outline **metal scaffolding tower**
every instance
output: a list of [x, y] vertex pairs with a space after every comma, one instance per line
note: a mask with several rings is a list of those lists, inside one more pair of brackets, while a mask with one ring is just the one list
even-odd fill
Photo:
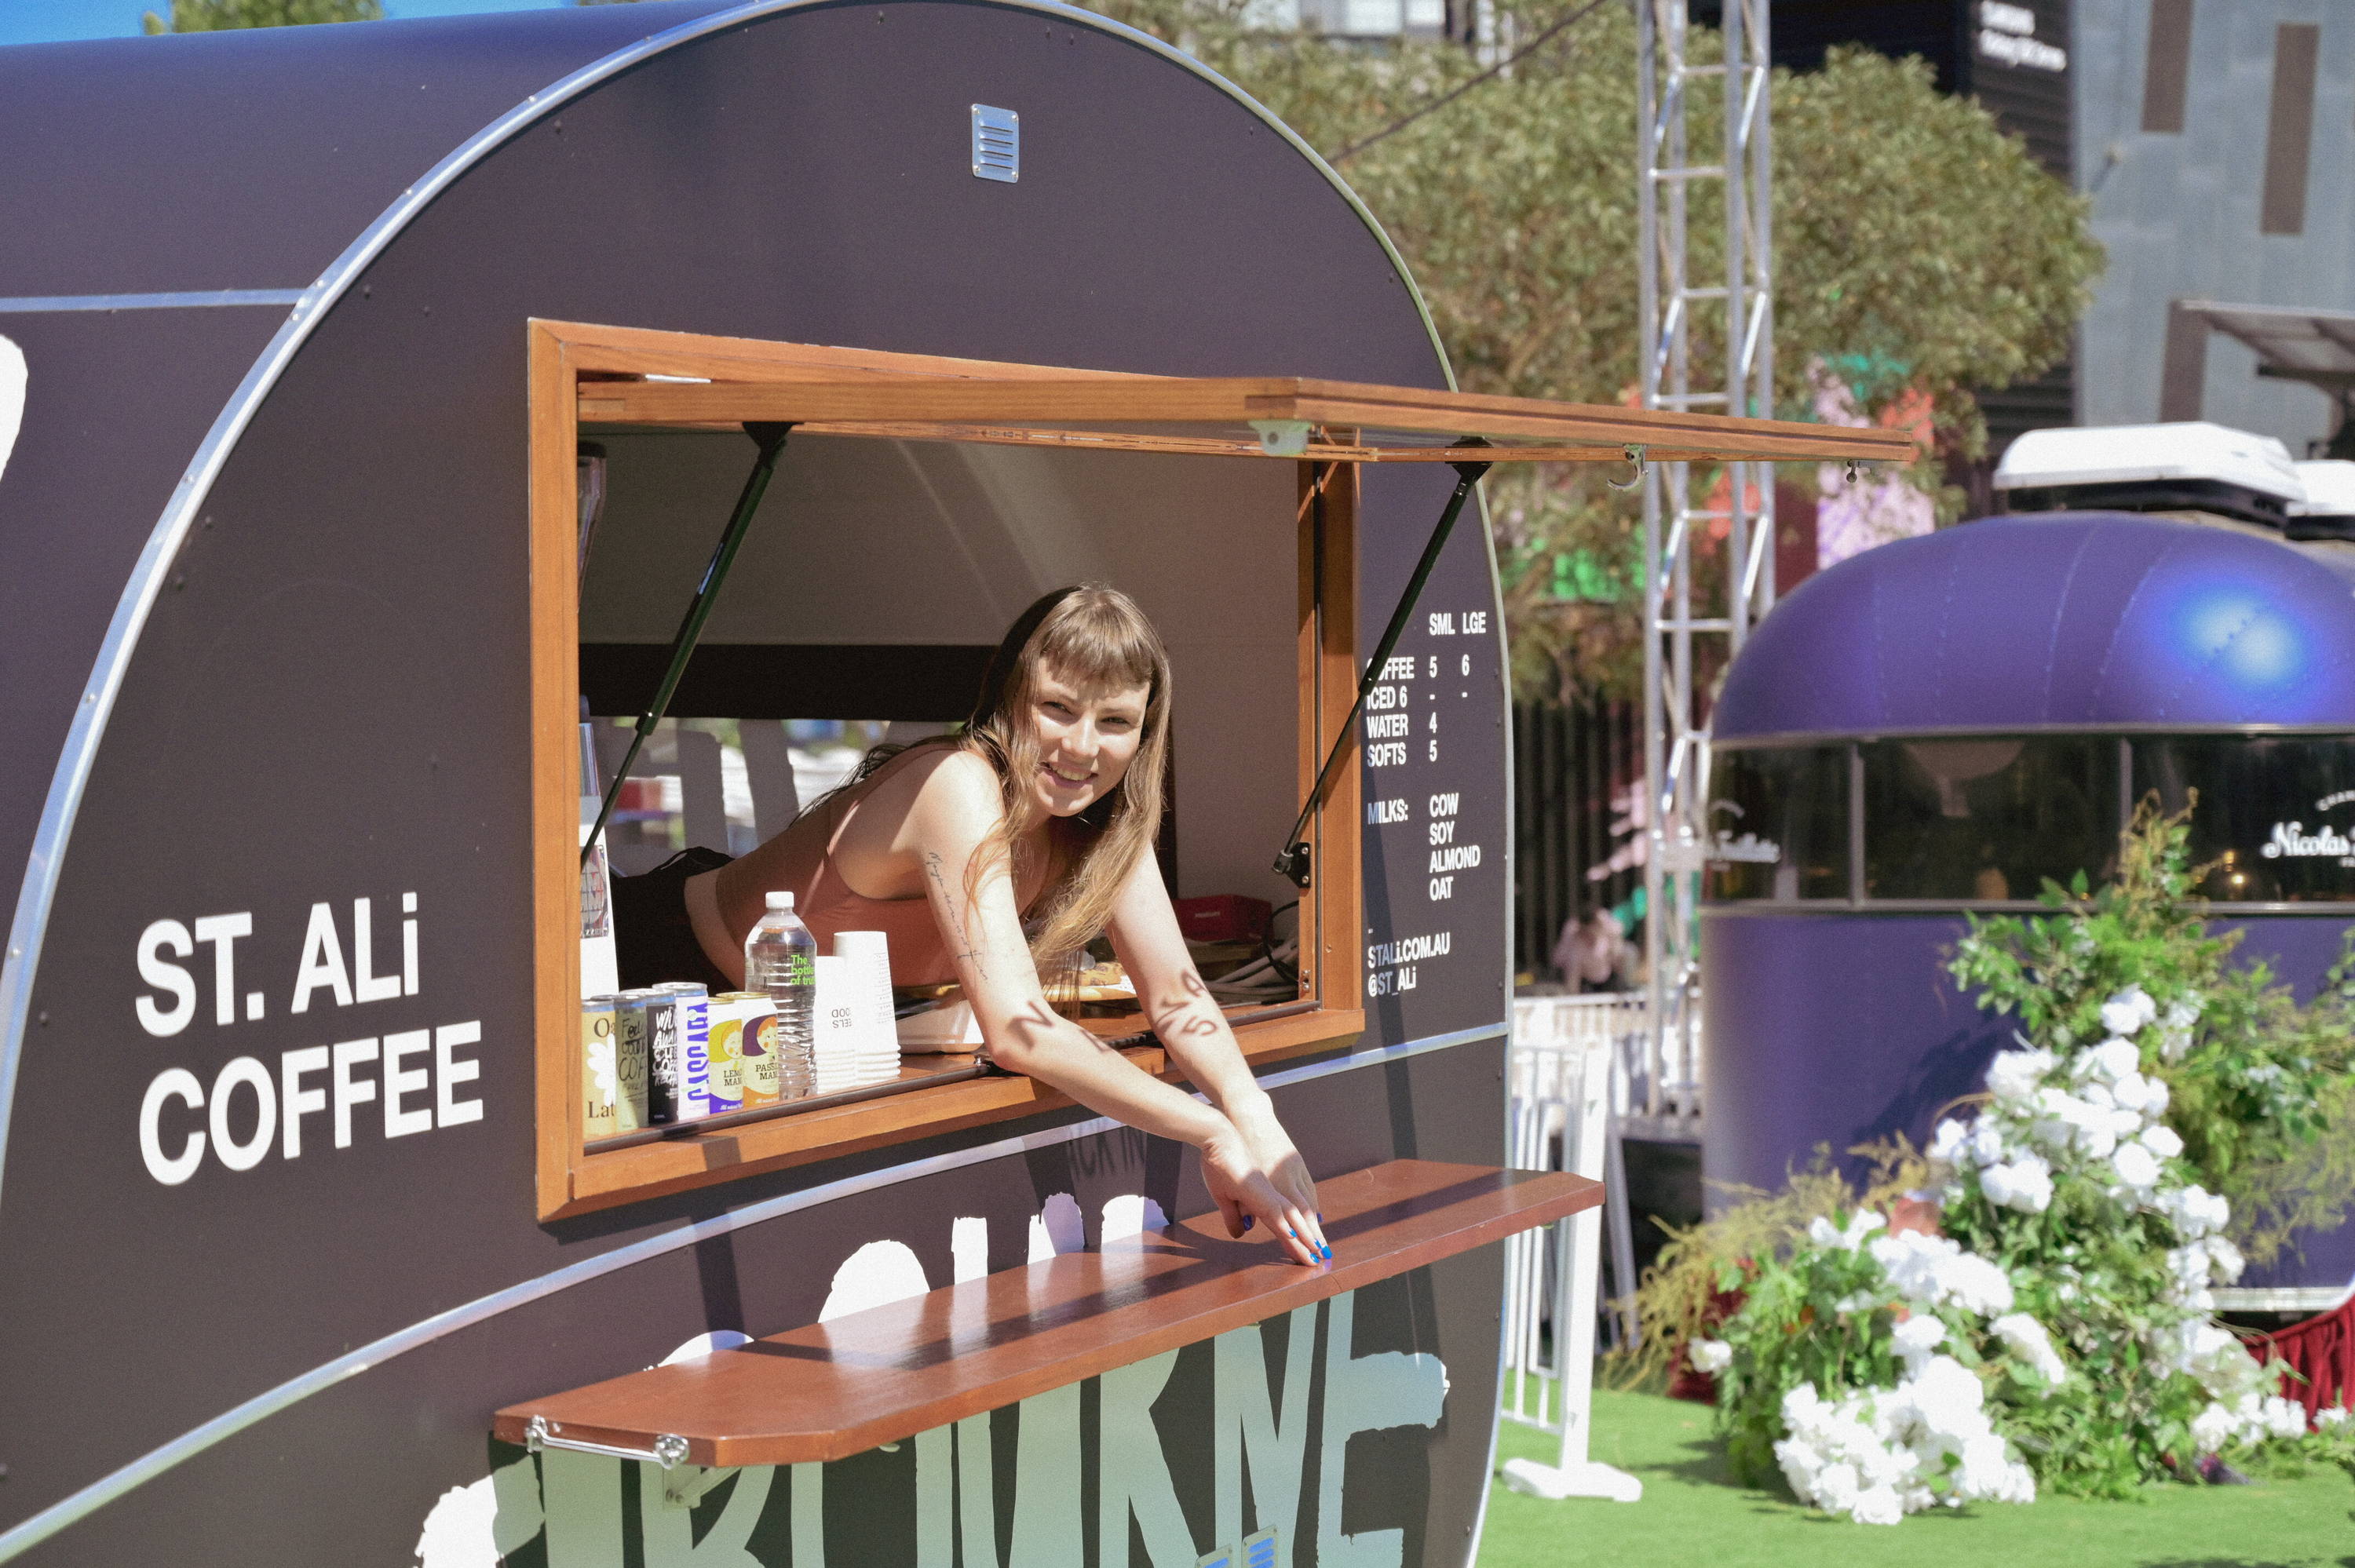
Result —
[[[1639, 386], [1644, 407], [1768, 417], [1773, 413], [1768, 0], [1723, 0], [1721, 60], [1696, 64], [1689, 54], [1689, 0], [1637, 0], [1640, 307], [1645, 334]], [[1649, 973], [1650, 1078], [1632, 1085], [1628, 1111], [1660, 1131], [1694, 1137], [1699, 1118], [1697, 914], [1707, 821], [1708, 730], [1696, 707], [1696, 640], [1721, 637], [1729, 660], [1774, 599], [1773, 465], [1738, 462], [1718, 470], [1672, 462], [1644, 465], [1645, 634], [1645, 947]], [[1692, 272], [1694, 196], [1714, 185], [1722, 196], [1723, 280], [1699, 282]], [[1697, 614], [1693, 555], [1702, 531], [1726, 549], [1726, 585], [1722, 612]], [[1715, 161], [1694, 161], [1692, 120], [1710, 94], [1713, 83], [1723, 110]], [[1693, 353], [1697, 341], [1722, 340], [1722, 356]]]

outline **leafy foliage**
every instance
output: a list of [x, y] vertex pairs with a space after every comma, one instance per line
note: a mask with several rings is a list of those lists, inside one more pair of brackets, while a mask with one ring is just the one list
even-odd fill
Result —
[[[1250, 28], [1246, 0], [1098, 0], [1096, 9], [1188, 49], [1258, 98], [1342, 170], [1410, 262], [1461, 383], [1469, 390], [1604, 403], [1631, 400], [1638, 379], [1636, 41], [1631, 8], [1614, 3], [1591, 11], [1502, 74], [1362, 148], [1368, 139], [1470, 82], [1483, 69], [1460, 45], [1423, 40], [1380, 46]], [[2102, 260], [2082, 200], [2041, 169], [1972, 101], [1939, 95], [1926, 65], [1846, 48], [1805, 76], [1777, 71], [1773, 88], [1777, 409], [1806, 418], [1809, 357], [1838, 362], [1870, 416], [1926, 393], [1934, 402], [1945, 451], [1977, 454], [1985, 431], [1968, 388], [2010, 385], [2059, 360]], [[1590, 591], [1636, 568], [1639, 501], [1589, 468], [1494, 475], [1487, 484], [1504, 574], [1517, 696], [1561, 695], [1574, 685], [1625, 696], [1640, 680], [1639, 598]], [[1689, 249], [1696, 280], [1722, 272], [1722, 206], [1711, 197], [1692, 201]], [[1506, 0], [1497, 9], [1528, 39], [1573, 15], [1577, 0]], [[1722, 111], [1712, 83], [1701, 81], [1689, 101], [1692, 146], [1714, 147]], [[1722, 363], [1721, 316], [1704, 310], [1694, 320], [1696, 364]], [[1721, 599], [1722, 556], [1703, 541], [1696, 602]], [[1719, 48], [1715, 33], [1694, 29], [1692, 56], [1706, 63]], [[1936, 456], [1913, 477], [1940, 494]]]
[[[1632, 8], [1614, 0], [1497, 0], [1499, 26], [1541, 44], [1495, 75], [1458, 43], [1405, 39], [1379, 44], [1261, 27], [1252, 0], [1082, 0], [1097, 11], [1189, 52], [1257, 98], [1337, 168], [1362, 196], [1408, 262], [1465, 389], [1596, 403], [1632, 402], [1638, 382], [1636, 32]], [[1969, 388], [2011, 385], [2059, 361], [2103, 260], [2083, 201], [2034, 164], [1975, 101], [1937, 93], [1929, 66], [1849, 48], [1804, 76], [1777, 70], [1771, 93], [1775, 259], [1775, 410], [1785, 418], [1807, 418], [1809, 359], [1835, 364], [1869, 417], [1927, 395], [1940, 421], [1938, 446], [1910, 476], [1953, 512], [1961, 493], [1942, 486], [1943, 457], [1983, 451], [1985, 429]], [[1631, 696], [1641, 687], [1639, 499], [1583, 465], [1498, 471], [1485, 484], [1503, 574], [1516, 697]], [[1722, 204], [1707, 196], [1691, 203], [1688, 252], [1697, 281], [1722, 274]], [[1688, 99], [1691, 146], [1717, 146], [1722, 102], [1706, 78]], [[1722, 602], [1723, 552], [1709, 538], [1697, 546], [1695, 603]], [[1723, 363], [1722, 316], [1702, 308], [1692, 323], [1695, 363]], [[1721, 53], [1716, 33], [1694, 27], [1689, 54], [1705, 65]]]
[[168, 18], [150, 10], [142, 19], [145, 34], [185, 33], [383, 19], [381, 0], [170, 0]]
[[[2305, 1008], [2262, 966], [2232, 963], [2237, 938], [2210, 936], [2188, 864], [2186, 821], [2145, 805], [2122, 840], [2117, 881], [2099, 891], [2047, 885], [2043, 916], [1973, 920], [1949, 967], [1984, 1008], [2019, 1020], [2018, 1048], [1997, 1055], [1972, 1118], [1942, 1121], [1924, 1169], [1886, 1157], [1856, 1210], [1838, 1206], [1847, 1189], [1819, 1169], [1673, 1240], [1639, 1297], [1647, 1327], [1720, 1380], [1719, 1422], [1736, 1466], [1753, 1476], [1776, 1462], [1801, 1499], [1869, 1522], [1974, 1498], [2022, 1500], [2023, 1461], [2041, 1485], [2079, 1495], [2122, 1497], [2147, 1482], [2189, 1477], [2202, 1457], [2350, 1463], [2355, 1436], [2342, 1412], [2309, 1434], [2303, 1408], [2271, 1391], [2281, 1375], [2214, 1320], [2213, 1285], [2237, 1277], [2243, 1256], [2224, 1233], [2234, 1211], [2219, 1188], [2262, 1177], [2274, 1246], [2291, 1225], [2335, 1224], [2348, 1198], [2345, 1108], [2355, 1104], [2349, 968]], [[1888, 1187], [1896, 1169], [1934, 1189], [1945, 1235], [1887, 1234], [1880, 1209], [1905, 1217]]]
[[2150, 1066], [2171, 1092], [2168, 1123], [2184, 1139], [2184, 1159], [2201, 1181], [2226, 1195], [2243, 1217], [2234, 1237], [2255, 1262], [2270, 1262], [2294, 1229], [2329, 1229], [2345, 1217], [2355, 1179], [2355, 936], [2313, 1004], [2303, 1007], [2264, 961], [2233, 962], [2243, 933], [2209, 934], [2204, 904], [2191, 894], [2208, 870], [2188, 865], [2189, 809], [2170, 819], [2146, 802], [2122, 841], [2120, 875], [2090, 895], [2083, 873], [2067, 889], [2049, 883], [2041, 897], [2050, 916], [1975, 918], [1950, 967], [1958, 984], [1980, 991], [1983, 1006], [2019, 1018], [2024, 1034], [2062, 1049], [2102, 1036], [2104, 999], [2137, 985], [2164, 1011], [2181, 1006], [2199, 1019], [2182, 1031], [2167, 1031]]
[[1806, 1242], [1813, 1222], [1859, 1211], [1888, 1212], [1907, 1193], [1928, 1184], [1927, 1163], [1901, 1139], [1851, 1150], [1868, 1163], [1863, 1178], [1854, 1183], [1833, 1167], [1829, 1148], [1819, 1145], [1806, 1169], [1791, 1172], [1783, 1189], [1773, 1192], [1742, 1183], [1716, 1183], [1726, 1202], [1719, 1213], [1690, 1226], [1662, 1225], [1668, 1238], [1642, 1280], [1636, 1301], [1641, 1332], [1638, 1350], [1614, 1352], [1605, 1371], [1614, 1387], [1664, 1387], [1688, 1343], [1712, 1334], [1757, 1260], [1784, 1260]]

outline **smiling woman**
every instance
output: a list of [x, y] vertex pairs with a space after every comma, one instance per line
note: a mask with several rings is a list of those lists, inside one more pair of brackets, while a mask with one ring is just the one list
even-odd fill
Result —
[[[686, 856], [617, 888], [623, 983], [648, 985], [687, 948], [719, 981], [742, 982], [742, 943], [773, 892], [790, 891], [813, 933], [825, 940], [844, 930], [885, 931], [898, 987], [954, 982], [971, 1002], [987, 1058], [1130, 1125], [1200, 1149], [1207, 1180], [1233, 1234], [1262, 1223], [1304, 1264], [1330, 1256], [1316, 1219], [1315, 1187], [1189, 955], [1151, 845], [1162, 818], [1172, 690], [1168, 654], [1142, 610], [1117, 588], [1086, 584], [1049, 592], [1018, 616], [994, 652], [973, 715], [960, 736], [870, 752], [855, 779], [747, 856], [715, 865]], [[1109, 937], [1161, 1039], [1211, 1102], [1209, 1107], [1159, 1080], [1050, 1007], [1040, 975], [1066, 972], [1098, 936]]]

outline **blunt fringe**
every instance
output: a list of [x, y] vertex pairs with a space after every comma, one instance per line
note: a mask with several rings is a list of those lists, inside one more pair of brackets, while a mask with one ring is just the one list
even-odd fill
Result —
[[1005, 814], [968, 868], [968, 903], [979, 877], [1002, 865], [1018, 887], [1030, 873], [1044, 812], [1027, 786], [1039, 761], [1028, 715], [1041, 669], [1087, 692], [1143, 687], [1148, 694], [1137, 751], [1118, 786], [1075, 819], [1089, 832], [1043, 896], [1030, 948], [1044, 979], [1069, 969], [1106, 925], [1123, 884], [1156, 839], [1164, 810], [1164, 784], [1168, 754], [1171, 673], [1166, 648], [1148, 620], [1129, 596], [1106, 585], [1084, 584], [1047, 593], [1018, 616], [996, 649], [960, 744], [987, 758], [998, 777]]
[[[964, 887], [969, 910], [982, 879], [1001, 869], [1018, 888], [1037, 871], [1042, 841], [1051, 845], [1061, 866], [1026, 924], [1034, 961], [1051, 995], [1074, 969], [1087, 946], [1104, 929], [1123, 884], [1155, 842], [1164, 815], [1172, 677], [1166, 648], [1144, 613], [1127, 595], [1106, 585], [1082, 584], [1050, 591], [1018, 615], [992, 654], [974, 710], [961, 733], [915, 744], [967, 749], [987, 759], [999, 782], [1003, 814], [968, 863]], [[1026, 785], [1040, 763], [1028, 714], [1042, 668], [1087, 693], [1145, 687], [1148, 694], [1138, 748], [1119, 785], [1072, 820], [1077, 831], [1038, 832], [1046, 815]], [[854, 788], [907, 747], [879, 746], [868, 751], [852, 779], [829, 795]]]

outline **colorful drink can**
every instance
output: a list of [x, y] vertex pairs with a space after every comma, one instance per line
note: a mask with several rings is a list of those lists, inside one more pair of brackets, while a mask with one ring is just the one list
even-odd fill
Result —
[[678, 982], [652, 988], [646, 1008], [648, 1053], [647, 1126], [662, 1126], [675, 1123], [682, 1115], [681, 1003], [687, 997], [703, 999], [706, 990], [695, 982]]
[[712, 1004], [706, 990], [698, 985], [692, 991], [665, 987], [674, 997], [673, 1013], [677, 1038], [677, 1079], [675, 1104], [676, 1118], [681, 1121], [710, 1115], [709, 1036]]
[[719, 1114], [742, 1109], [744, 1086], [743, 1028], [747, 1015], [741, 993], [722, 993], [709, 999], [708, 1091], [711, 1113]]
[[614, 1033], [617, 1083], [616, 1126], [619, 1132], [634, 1132], [650, 1125], [649, 1081], [651, 1041], [655, 1011], [668, 1012], [668, 1000], [651, 989], [641, 989], [618, 993]]
[[731, 1000], [743, 1011], [741, 1050], [744, 1063], [745, 1090], [743, 1103], [746, 1108], [780, 1103], [783, 1097], [781, 1038], [778, 1018], [772, 1000], [762, 993], [732, 993]]
[[615, 1050], [616, 1012], [621, 999], [610, 995], [587, 1000], [581, 1005], [581, 1102], [583, 1109], [582, 1134], [585, 1142], [613, 1137], [618, 1132], [617, 1117], [618, 1072]]

